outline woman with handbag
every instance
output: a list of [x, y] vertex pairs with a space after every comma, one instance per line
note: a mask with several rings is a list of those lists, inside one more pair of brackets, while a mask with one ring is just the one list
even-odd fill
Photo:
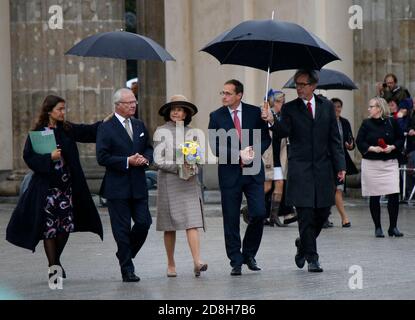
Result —
[[375, 236], [382, 239], [384, 236], [381, 225], [380, 195], [388, 195], [388, 210], [390, 222], [388, 232], [389, 236], [401, 237], [404, 235], [397, 229], [397, 222], [399, 210], [399, 170], [398, 157], [404, 143], [404, 138], [398, 124], [395, 119], [389, 117], [389, 111], [387, 102], [383, 98], [375, 97], [369, 101], [369, 118], [364, 120], [361, 125], [356, 140], [357, 146], [362, 155], [361, 172], [362, 196], [370, 196], [370, 210], [375, 226]]

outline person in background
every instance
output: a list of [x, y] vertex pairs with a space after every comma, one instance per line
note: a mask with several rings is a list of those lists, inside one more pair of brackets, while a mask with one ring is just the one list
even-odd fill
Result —
[[[341, 117], [341, 112], [343, 107], [343, 103], [341, 99], [337, 98], [332, 98], [331, 100], [335, 108], [336, 118], [344, 150], [345, 159], [346, 165], [346, 178], [348, 174], [349, 175], [357, 174], [358, 171], [351, 158], [348, 152], [354, 149], [355, 147], [354, 139], [349, 121], [345, 118]], [[346, 183], [346, 179], [342, 182], [336, 179], [335, 186], [336, 184], [335, 204], [338, 211], [341, 217], [342, 223], [342, 228], [347, 228], [351, 226], [351, 223], [345, 211], [343, 197], [343, 193], [345, 190]]]
[[375, 226], [375, 237], [380, 238], [384, 237], [381, 225], [381, 216], [380, 197], [383, 195], [388, 195], [388, 201], [389, 225], [388, 236], [402, 237], [403, 235], [397, 227], [397, 223], [399, 210], [399, 170], [398, 157], [404, 143], [404, 138], [397, 122], [393, 117], [389, 117], [388, 105], [384, 98], [376, 97], [369, 100], [369, 118], [364, 120], [359, 129], [356, 140], [357, 147], [362, 155], [361, 172], [362, 196], [370, 196], [369, 206], [371, 215]]

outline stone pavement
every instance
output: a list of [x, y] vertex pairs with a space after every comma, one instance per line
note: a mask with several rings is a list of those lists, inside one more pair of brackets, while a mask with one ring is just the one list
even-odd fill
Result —
[[[206, 300], [225, 299], [262, 299], [415, 299], [415, 257], [414, 253], [415, 237], [415, 208], [402, 204], [398, 225], [405, 235], [402, 239], [390, 238], [378, 239], [374, 237], [374, 230], [366, 202], [362, 200], [348, 200], [345, 205], [353, 226], [349, 229], [341, 229], [338, 212], [334, 208], [331, 220], [335, 223], [333, 228], [323, 230], [318, 242], [321, 263], [324, 269], [323, 274], [313, 274], [297, 268], [294, 263], [295, 248], [294, 241], [298, 233], [296, 223], [284, 228], [265, 227], [261, 248], [257, 256], [257, 262], [264, 269], [260, 272], [253, 272], [244, 267], [242, 277], [231, 277], [229, 264], [225, 253], [222, 220], [218, 215], [218, 205], [208, 205], [211, 213], [207, 218], [207, 231], [201, 234], [202, 257], [209, 265], [208, 271], [199, 278], [195, 278], [192, 272], [193, 265], [184, 232], [178, 232], [176, 250], [177, 278], [166, 278], [166, 261], [162, 233], [155, 231], [155, 218], [144, 247], [135, 260], [136, 270], [141, 279], [140, 283], [122, 283], [115, 255], [116, 248], [111, 232], [107, 210], [100, 207], [101, 216], [104, 227], [104, 243], [95, 235], [87, 233], [72, 233], [62, 259], [68, 277], [63, 284], [63, 290], [52, 290], [48, 287], [46, 258], [40, 243], [35, 253], [14, 246], [5, 241], [5, 229], [14, 204], [0, 204], [0, 299], [163, 299], [183, 300], [202, 299]], [[356, 265], [362, 268], [362, 289], [349, 289], [349, 280], [353, 275], [348, 268]], [[383, 230], [387, 233], [388, 221], [385, 205], [382, 209]], [[247, 226], [241, 220], [241, 230]]]

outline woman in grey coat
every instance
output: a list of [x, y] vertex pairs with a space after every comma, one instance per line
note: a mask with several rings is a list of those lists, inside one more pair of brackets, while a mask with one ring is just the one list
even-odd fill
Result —
[[168, 260], [167, 277], [177, 277], [174, 255], [177, 230], [185, 230], [194, 263], [194, 275], [199, 278], [201, 271], [206, 271], [208, 266], [200, 260], [200, 253], [199, 228], [204, 228], [203, 205], [200, 188], [197, 177], [197, 167], [176, 161], [176, 154], [180, 144], [190, 140], [194, 140], [191, 130], [188, 126], [193, 115], [197, 113], [197, 107], [181, 95], [174, 95], [171, 100], [160, 108], [159, 114], [164, 117], [165, 124], [157, 128], [154, 134], [154, 161], [158, 171], [157, 223], [156, 230], [164, 232], [164, 242]]

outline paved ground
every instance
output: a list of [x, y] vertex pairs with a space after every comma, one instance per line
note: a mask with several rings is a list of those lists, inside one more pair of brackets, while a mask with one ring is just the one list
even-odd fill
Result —
[[[375, 239], [374, 230], [365, 201], [349, 200], [346, 206], [352, 222], [352, 229], [341, 229], [337, 211], [333, 210], [332, 220], [336, 226], [323, 231], [318, 242], [321, 263], [325, 271], [321, 274], [313, 274], [297, 269], [294, 263], [295, 248], [293, 243], [298, 233], [296, 224], [283, 228], [265, 228], [263, 239], [257, 258], [258, 264], [264, 269], [260, 272], [250, 272], [245, 266], [242, 277], [230, 277], [230, 269], [224, 247], [222, 219], [213, 213], [207, 219], [207, 232], [202, 234], [202, 256], [209, 265], [209, 270], [198, 279], [192, 275], [192, 263], [184, 233], [179, 232], [176, 255], [178, 278], [166, 278], [166, 261], [161, 233], [155, 231], [154, 222], [145, 245], [135, 261], [137, 274], [143, 279], [138, 283], [126, 284], [121, 282], [118, 265], [114, 254], [116, 250], [109, 223], [109, 217], [105, 208], [100, 210], [104, 228], [105, 239], [102, 243], [97, 236], [86, 233], [72, 234], [62, 259], [69, 278], [63, 283], [63, 290], [52, 290], [48, 288], [46, 259], [41, 244], [35, 254], [5, 242], [5, 229], [14, 204], [0, 204], [0, 299], [173, 299], [177, 300], [196, 299], [363, 299], [415, 299], [415, 273], [413, 269], [415, 262], [414, 248], [415, 242], [415, 208], [402, 205], [398, 224], [405, 237], [400, 239], [393, 238]], [[349, 289], [349, 279], [353, 276], [348, 269], [355, 265], [361, 266], [363, 275], [363, 289]], [[383, 224], [385, 233], [388, 226], [387, 209], [383, 208]]]

